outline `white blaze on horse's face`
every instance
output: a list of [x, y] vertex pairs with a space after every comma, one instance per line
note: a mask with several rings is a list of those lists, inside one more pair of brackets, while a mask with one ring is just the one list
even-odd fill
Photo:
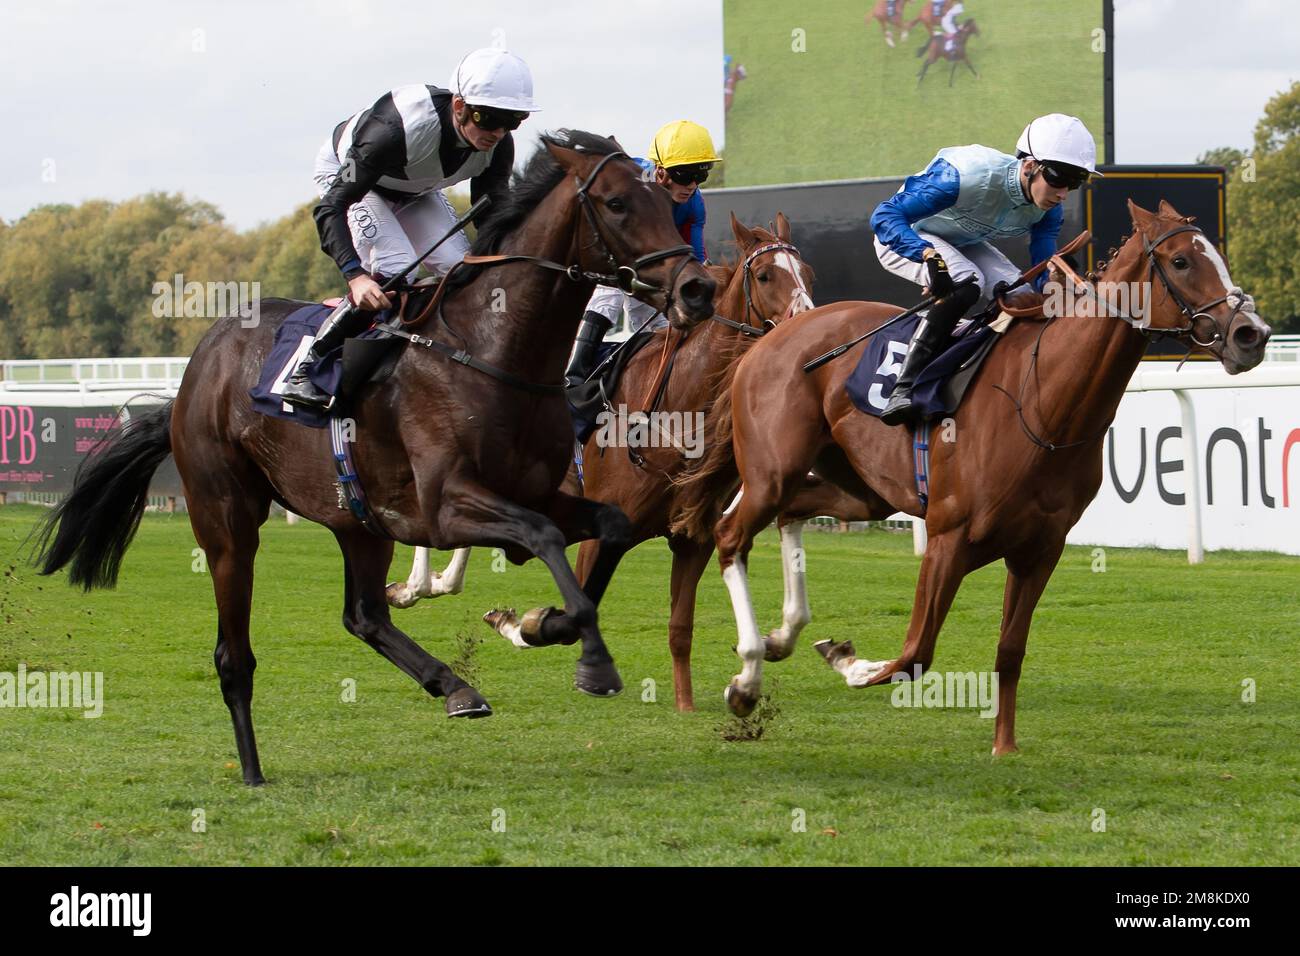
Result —
[[[1217, 248], [1200, 235], [1192, 237], [1192, 246], [1213, 265], [1224, 288], [1225, 295], [1238, 288], [1229, 275], [1226, 265]], [[1268, 327], [1255, 312], [1253, 300], [1248, 297], [1248, 301], [1241, 314], [1245, 320], [1262, 333], [1270, 331]]]
[[774, 266], [785, 270], [791, 274], [796, 286], [793, 296], [789, 314], [792, 316], [814, 308], [813, 300], [803, 279], [800, 264], [789, 251], [778, 251], [774, 257]]

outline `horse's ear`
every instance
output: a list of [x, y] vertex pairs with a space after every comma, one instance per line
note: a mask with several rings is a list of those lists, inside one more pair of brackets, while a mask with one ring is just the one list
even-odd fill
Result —
[[752, 245], [756, 242], [754, 233], [737, 219], [733, 210], [730, 214], [731, 224], [736, 241], [740, 244], [742, 248]]
[[550, 154], [565, 171], [581, 177], [591, 161], [591, 153], [582, 153], [575, 149], [561, 145], [548, 139], [542, 140]]
[[1159, 206], [1159, 215], [1167, 218], [1184, 219], [1188, 218], [1182, 216], [1168, 201], [1161, 199]]
[[1156, 215], [1139, 206], [1130, 199], [1127, 203], [1133, 225], [1136, 231], [1141, 231], [1153, 221]]
[[790, 242], [790, 225], [788, 220], [781, 211], [777, 212], [775, 222], [775, 234], [782, 242]]
[[607, 138], [617, 149], [617, 151], [626, 152], [624, 148], [617, 140], [613, 134], [610, 134]]

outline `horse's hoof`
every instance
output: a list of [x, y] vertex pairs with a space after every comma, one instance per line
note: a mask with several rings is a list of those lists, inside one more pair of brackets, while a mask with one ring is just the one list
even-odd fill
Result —
[[503, 626], [517, 623], [516, 612], [512, 607], [505, 609], [493, 609], [485, 613], [481, 619], [496, 631], [501, 632]]
[[492, 712], [490, 705], [473, 687], [465, 686], [454, 691], [446, 697], [445, 707], [448, 717], [463, 717], [471, 719], [490, 716]]
[[764, 660], [768, 662], [776, 662], [784, 660], [791, 656], [794, 648], [794, 642], [783, 643], [775, 639], [777, 632], [775, 630], [764, 637], [764, 645], [765, 649]]
[[851, 640], [837, 642], [828, 639], [814, 644], [816, 649], [830, 666], [834, 667], [840, 660], [856, 657], [856, 652]]
[[612, 697], [621, 692], [624, 686], [612, 660], [590, 664], [579, 661], [575, 676], [575, 687], [583, 693], [597, 697]]
[[418, 602], [420, 596], [404, 582], [395, 582], [387, 585], [385, 592], [388, 606], [401, 609], [409, 608]]
[[724, 692], [724, 698], [729, 708], [736, 717], [745, 718], [751, 714], [757, 703], [757, 695], [741, 690], [734, 679]]

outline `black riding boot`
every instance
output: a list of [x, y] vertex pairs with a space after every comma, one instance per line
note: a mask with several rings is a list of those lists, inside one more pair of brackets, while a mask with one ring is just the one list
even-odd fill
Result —
[[287, 380], [281, 398], [293, 404], [325, 410], [330, 406], [332, 398], [314, 385], [308, 377], [308, 370], [315, 363], [346, 340], [363, 332], [374, 320], [374, 312], [361, 312], [354, 308], [341, 312], [337, 312], [329, 317], [319, 331], [311, 347]]
[[978, 287], [973, 283], [959, 287], [950, 295], [932, 306], [927, 316], [920, 321], [911, 341], [908, 352], [888, 402], [880, 416], [884, 423], [892, 426], [910, 422], [913, 418], [911, 393], [917, 377], [925, 367], [946, 345], [957, 323], [979, 296]]
[[567, 386], [571, 388], [584, 383], [594, 367], [596, 355], [605, 334], [613, 323], [602, 315], [590, 310], [585, 313], [576, 336], [574, 350], [565, 375]]

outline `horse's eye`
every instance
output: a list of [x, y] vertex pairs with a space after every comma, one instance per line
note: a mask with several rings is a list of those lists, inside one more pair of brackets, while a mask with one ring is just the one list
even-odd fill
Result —
[[1182, 270], [1188, 268], [1188, 260], [1182, 256], [1176, 256], [1173, 260], [1173, 265], [1178, 269]]
[[607, 208], [613, 212], [620, 213], [626, 211], [626, 205], [622, 198], [615, 197], [607, 200], [606, 204]]
[[769, 281], [769, 275], [765, 272], [760, 272], [756, 275], [759, 282], [765, 283]]

